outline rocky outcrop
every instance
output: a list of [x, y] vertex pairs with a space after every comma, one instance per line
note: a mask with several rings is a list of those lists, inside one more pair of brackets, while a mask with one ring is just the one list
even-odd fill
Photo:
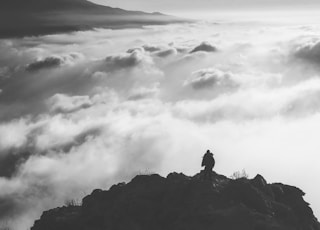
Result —
[[83, 199], [82, 206], [74, 206], [58, 208], [44, 212], [40, 220], [36, 221], [31, 230], [145, 230], [212, 230], [216, 229], [221, 230], [320, 230], [320, 225], [308, 204], [303, 199], [304, 193], [298, 188], [278, 183], [269, 185], [262, 176], [258, 175], [253, 179], [242, 178], [233, 180], [221, 175], [213, 173], [211, 181], [203, 181], [199, 174], [189, 177], [182, 174], [172, 173], [165, 178], [158, 175], [139, 175], [127, 184], [123, 183], [112, 186], [107, 192], [99, 189], [94, 191]]

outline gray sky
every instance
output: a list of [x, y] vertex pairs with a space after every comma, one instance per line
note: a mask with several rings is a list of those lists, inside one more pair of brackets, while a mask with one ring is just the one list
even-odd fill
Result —
[[314, 7], [320, 8], [320, 4], [319, 0], [196, 0], [198, 1], [190, 0], [147, 0], [90, 0], [97, 3], [98, 3], [121, 8], [133, 10], [155, 11], [168, 12], [181, 12], [204, 11], [208, 11], [217, 9], [220, 10], [235, 10], [240, 9], [244, 10], [249, 9], [262, 9], [260, 10], [269, 9], [301, 9], [301, 7], [314, 9]]

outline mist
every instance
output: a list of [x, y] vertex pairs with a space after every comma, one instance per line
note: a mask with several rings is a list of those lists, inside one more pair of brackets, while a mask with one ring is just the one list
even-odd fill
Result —
[[164, 175], [174, 171], [192, 175], [200, 171], [201, 157], [208, 148], [214, 152], [216, 160], [216, 172], [227, 175], [243, 169], [252, 177], [260, 173], [270, 182], [281, 182], [298, 186], [307, 193], [306, 200], [310, 203], [316, 215], [320, 215], [319, 186], [311, 179], [320, 173], [318, 162], [320, 119], [320, 70], [318, 65], [320, 58], [319, 25], [310, 20], [289, 22], [279, 17], [279, 23], [259, 20], [237, 21], [231, 18], [220, 21], [204, 21], [116, 30], [98, 28], [94, 30], [42, 36], [0, 40], [0, 186], [0, 220], [18, 230], [31, 226], [44, 210], [64, 205], [70, 199], [79, 200], [96, 188], [108, 189], [112, 184], [131, 180], [136, 174], [153, 173]]

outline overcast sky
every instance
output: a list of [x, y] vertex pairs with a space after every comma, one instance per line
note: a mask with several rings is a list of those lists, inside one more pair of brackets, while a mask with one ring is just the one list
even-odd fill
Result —
[[260, 10], [269, 9], [301, 9], [301, 7], [314, 9], [315, 6], [320, 8], [320, 4], [318, 0], [222, 0], [200, 0], [196, 1], [192, 0], [160, 0], [162, 1], [154, 0], [91, 0], [94, 2], [111, 6], [115, 7], [119, 7], [127, 9], [131, 9], [149, 11], [176, 12], [204, 11], [208, 11], [218, 9], [228, 10], [247, 9], [262, 9]]

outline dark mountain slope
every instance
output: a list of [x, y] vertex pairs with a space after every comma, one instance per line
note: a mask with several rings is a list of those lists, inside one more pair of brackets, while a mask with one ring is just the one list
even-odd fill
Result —
[[112, 28], [135, 27], [153, 24], [165, 24], [173, 22], [181, 22], [185, 20], [157, 13], [152, 14], [138, 11], [128, 11], [121, 9], [98, 5], [86, 0], [0, 0], [0, 38], [39, 35], [51, 33], [56, 33], [90, 29], [97, 27]]
[[98, 11], [103, 12], [109, 14], [132, 14], [151, 15], [140, 11], [127, 11], [122, 9], [105, 6], [96, 4], [87, 0], [1, 0], [1, 6], [0, 11], [6, 11], [28, 13], [33, 13], [59, 11], [68, 11], [72, 12], [73, 11], [82, 10], [87, 12], [94, 11]]
[[32, 230], [148, 230], [211, 230], [215, 229], [224, 230], [320, 230], [320, 225], [308, 204], [303, 199], [304, 193], [296, 187], [280, 184], [268, 184], [262, 176], [258, 175], [252, 180], [244, 178], [233, 180], [214, 173], [212, 181], [202, 181], [199, 176], [189, 177], [182, 174], [172, 173], [166, 179], [158, 175], [142, 176], [135, 177], [130, 183], [114, 185], [109, 191], [96, 190], [90, 195], [84, 198], [81, 206], [72, 206], [57, 208], [43, 213], [41, 219], [35, 222]]
[[17, 0], [2, 0], [1, 2], [2, 10], [6, 9], [7, 10], [26, 11], [26, 10], [31, 11], [42, 10], [46, 9], [47, 10], [62, 9], [75, 8], [73, 7], [80, 8], [92, 7], [96, 6], [95, 4], [87, 1], [81, 0], [52, 0], [54, 1], [46, 0], [23, 0], [25, 1]]

